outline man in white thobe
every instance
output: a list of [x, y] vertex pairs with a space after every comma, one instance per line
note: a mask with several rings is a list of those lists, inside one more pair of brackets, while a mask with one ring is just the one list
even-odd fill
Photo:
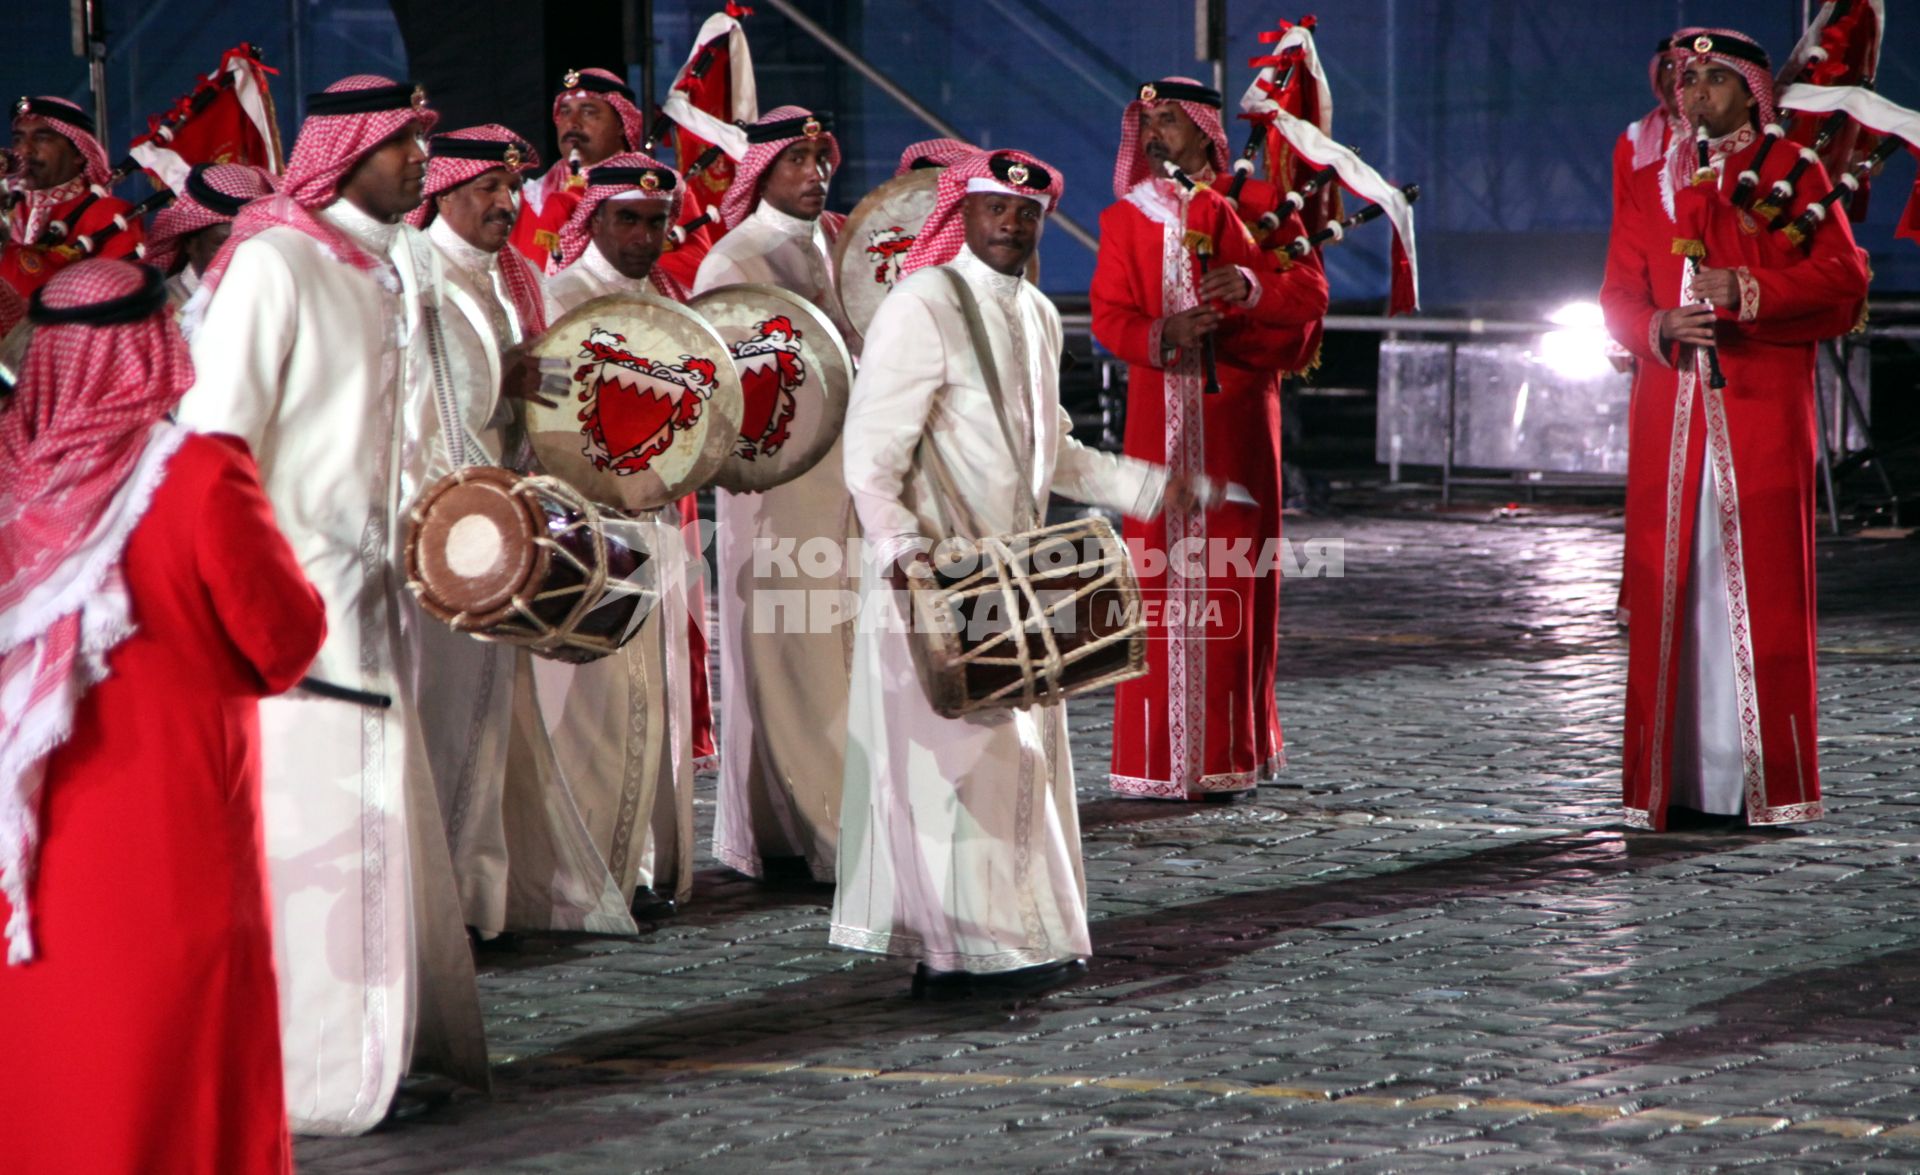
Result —
[[[838, 444], [804, 475], [761, 494], [716, 491], [717, 640], [720, 646], [720, 764], [713, 850], [720, 862], [753, 878], [799, 874], [827, 883], [835, 874], [853, 617], [840, 601], [851, 599], [858, 572], [847, 553], [857, 525], [841, 474]], [[852, 343], [841, 306], [829, 248], [845, 217], [823, 211], [829, 183], [841, 160], [829, 116], [783, 105], [747, 128], [748, 149], [721, 206], [729, 230], [703, 259], [695, 279], [695, 294], [737, 283], [766, 283], [788, 290], [819, 307]], [[836, 567], [826, 575], [784, 573], [808, 563], [775, 555], [817, 547], [833, 554]], [[803, 617], [764, 606], [767, 601], [808, 599]]]
[[294, 1130], [349, 1135], [378, 1125], [409, 1062], [486, 1087], [487, 1059], [471, 960], [409, 680], [411, 651], [399, 628], [405, 590], [399, 545], [405, 408], [433, 382], [426, 323], [440, 305], [431, 248], [401, 217], [419, 203], [426, 155], [421, 137], [436, 121], [417, 86], [358, 74], [313, 95], [279, 195], [247, 206], [188, 308], [205, 312], [193, 346], [197, 381], [180, 405], [181, 422], [198, 430], [234, 434], [250, 444], [280, 525], [327, 606], [328, 638], [301, 691], [260, 705], [264, 821], [274, 907], [287, 1099]]
[[[649, 530], [645, 546], [653, 560], [662, 601], [629, 644], [612, 656], [580, 667], [545, 662], [536, 666], [538, 692], [569, 789], [618, 888], [631, 897], [634, 917], [650, 920], [671, 914], [691, 895], [693, 856], [693, 752], [689, 646], [690, 562], [677, 505], [640, 513], [635, 521]], [[609, 294], [644, 294], [684, 302], [687, 292], [655, 267], [678, 213], [683, 187], [676, 173], [651, 157], [631, 152], [609, 157], [587, 173], [588, 184], [560, 235], [564, 268], [548, 282], [548, 292], [562, 313]]]
[[[937, 206], [903, 265], [907, 275], [883, 302], [871, 324], [844, 431], [844, 478], [861, 516], [866, 554], [849, 714], [838, 880], [830, 937], [836, 945], [918, 959], [915, 994], [1037, 990], [1065, 979], [1091, 950], [1064, 705], [985, 711], [950, 720], [931, 708], [908, 645], [903, 606], [907, 576], [926, 574], [929, 549], [954, 534], [953, 519], [971, 518], [983, 536], [1031, 530], [1051, 490], [1137, 516], [1157, 515], [1164, 496], [1184, 501], [1187, 489], [1148, 463], [1087, 448], [1072, 440], [1056, 384], [1063, 339], [1058, 312], [1022, 275], [1062, 187], [1051, 168], [1018, 151], [975, 152], [949, 166], [939, 181]], [[979, 307], [988, 353], [977, 351], [952, 275], [958, 275]], [[1016, 452], [1010, 453], [984, 365], [995, 371]], [[943, 463], [952, 487], [937, 489], [922, 446]]]
[[[507, 930], [632, 931], [628, 910], [604, 870], [574, 864], [600, 861], [585, 825], [560, 782], [558, 761], [534, 699], [533, 654], [514, 645], [479, 641], [409, 606], [401, 618], [416, 647], [414, 688], [466, 923], [486, 942]], [[407, 504], [457, 467], [515, 464], [511, 402], [502, 392], [523, 395], [539, 371], [517, 346], [544, 330], [551, 308], [537, 273], [507, 246], [523, 176], [539, 162], [531, 145], [504, 126], [488, 125], [433, 136], [423, 203], [407, 220], [425, 231], [442, 272], [445, 312], [440, 319], [448, 379], [409, 402], [402, 479]]]

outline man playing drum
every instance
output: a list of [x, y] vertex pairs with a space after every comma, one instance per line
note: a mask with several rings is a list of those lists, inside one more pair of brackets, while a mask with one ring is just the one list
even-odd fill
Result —
[[[409, 402], [401, 497], [412, 509], [426, 490], [456, 468], [509, 463], [511, 413], [501, 395], [510, 376], [520, 391], [538, 374], [513, 348], [544, 331], [551, 309], [534, 268], [506, 245], [524, 175], [539, 165], [532, 146], [505, 126], [485, 125], [433, 136], [422, 204], [406, 218], [429, 237], [443, 274], [446, 393]], [[509, 885], [509, 869], [540, 872], [541, 860], [513, 860], [505, 827], [510, 775], [527, 790], [549, 786], [557, 771], [542, 723], [515, 723], [516, 707], [532, 708], [531, 654], [510, 644], [477, 641], [408, 606], [401, 616], [416, 649], [413, 685], [466, 923], [485, 939], [511, 927], [583, 929], [583, 921], [555, 912], [555, 902], [526, 900], [556, 891], [542, 875], [519, 887]], [[514, 806], [518, 813], [546, 814], [550, 805], [535, 801]], [[513, 894], [521, 895], [521, 905], [508, 908]]]
[[[806, 474], [761, 494], [715, 493], [723, 734], [713, 853], [723, 863], [756, 879], [790, 871], [825, 882], [834, 879], [854, 585], [847, 547], [855, 525], [837, 445]], [[841, 311], [829, 247], [845, 218], [825, 211], [828, 187], [841, 158], [830, 115], [783, 105], [746, 129], [750, 147], [721, 206], [729, 230], [701, 263], [693, 292], [744, 282], [773, 284], [811, 302], [827, 315], [850, 343], [855, 337]], [[806, 554], [832, 555], [823, 575], [802, 571]]]
[[[682, 506], [647, 513], [662, 540], [651, 545], [662, 594], [660, 609], [626, 648], [600, 661], [578, 667], [542, 662], [534, 668], [540, 699], [567, 784], [621, 892], [630, 896], [635, 917], [664, 917], [690, 896], [692, 880], [693, 699], [689, 620], [693, 592], [679, 528], [686, 521]], [[602, 296], [642, 293], [684, 302], [686, 290], [656, 266], [682, 202], [683, 184], [674, 170], [641, 153], [612, 155], [587, 173], [588, 185], [560, 235], [564, 269], [550, 281], [548, 291], [563, 313]], [[622, 823], [617, 814], [636, 810], [642, 818]]]
[[[1061, 981], [1090, 950], [1071, 763], [1061, 704], [982, 712], [955, 719], [936, 714], [915, 671], [904, 622], [907, 578], [930, 573], [927, 551], [953, 531], [945, 520], [970, 515], [986, 533], [1005, 534], [1037, 526], [1030, 503], [1044, 504], [1051, 489], [1139, 517], [1159, 514], [1162, 501], [1190, 506], [1188, 485], [1145, 461], [1102, 453], [1074, 442], [1057, 392], [1062, 333], [1058, 312], [1022, 276], [1063, 186], [1054, 169], [1019, 151], [995, 151], [957, 160], [939, 179], [939, 201], [903, 265], [907, 275], [882, 304], [871, 325], [843, 436], [844, 476], [864, 526], [866, 557], [848, 720], [846, 777], [832, 943], [919, 959], [916, 993], [963, 994], [971, 989], [1030, 990]], [[955, 274], [979, 309], [988, 354], [977, 349]], [[996, 404], [984, 365], [991, 365], [1003, 400]], [[1009, 454], [1002, 410], [1020, 451]]]
[[260, 705], [265, 831], [273, 887], [288, 1103], [296, 1131], [360, 1133], [379, 1123], [411, 1058], [484, 1087], [486, 1055], [471, 960], [417, 713], [409, 689], [411, 651], [400, 630], [404, 576], [398, 566], [405, 406], [436, 395], [428, 336], [439, 298], [428, 241], [401, 218], [420, 203], [427, 156], [423, 136], [437, 121], [418, 86], [357, 74], [313, 95], [278, 195], [247, 205], [202, 281], [206, 317], [192, 348], [198, 380], [180, 403], [179, 420], [198, 431], [234, 434], [251, 446], [280, 525], [326, 604], [328, 637], [301, 691]]

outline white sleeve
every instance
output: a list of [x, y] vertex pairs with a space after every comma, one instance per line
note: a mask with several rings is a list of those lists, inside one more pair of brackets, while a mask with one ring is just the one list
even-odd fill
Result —
[[716, 249], [708, 252], [697, 269], [692, 292], [696, 295], [721, 286], [743, 283], [752, 279], [742, 267], [724, 253]]
[[844, 478], [859, 517], [869, 555], [877, 566], [888, 567], [909, 549], [928, 549], [932, 542], [921, 534], [917, 516], [901, 499], [928, 417], [947, 374], [944, 341], [929, 306], [911, 290], [897, 288], [883, 301], [869, 328], [864, 358], [851, 393], [842, 440]]
[[197, 379], [179, 404], [178, 421], [197, 432], [230, 434], [245, 440], [262, 465], [268, 460], [263, 450], [269, 427], [278, 409], [283, 376], [296, 331], [295, 279], [284, 256], [269, 243], [255, 240], [240, 244], [210, 301], [190, 349]]
[[1151, 519], [1160, 513], [1167, 477], [1165, 467], [1128, 456], [1106, 452], [1083, 444], [1071, 437], [1071, 418], [1063, 407], [1058, 409], [1058, 436], [1053, 490], [1073, 499], [1112, 509], [1138, 519]]

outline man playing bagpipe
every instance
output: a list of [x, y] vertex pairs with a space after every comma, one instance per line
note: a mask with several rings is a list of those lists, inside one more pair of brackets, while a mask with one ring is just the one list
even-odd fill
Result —
[[[80, 238], [102, 231], [133, 210], [131, 205], [104, 190], [112, 172], [104, 149], [96, 137], [93, 118], [78, 106], [59, 97], [21, 97], [14, 106], [12, 151], [19, 157], [18, 176], [5, 182], [9, 214], [8, 235], [0, 250], [0, 276], [24, 297], [46, 282], [59, 268], [85, 253], [78, 245]], [[142, 225], [136, 218], [104, 240], [95, 256], [110, 258], [131, 256], [143, 238]]]
[[[1169, 510], [1151, 523], [1127, 518], [1124, 533], [1139, 558], [1143, 592], [1162, 606], [1151, 631], [1148, 675], [1117, 687], [1112, 783], [1123, 796], [1185, 800], [1249, 790], [1281, 765], [1281, 737], [1274, 696], [1278, 637], [1279, 571], [1271, 555], [1281, 531], [1279, 375], [1305, 367], [1317, 347], [1328, 291], [1318, 257], [1310, 251], [1285, 270], [1255, 243], [1226, 199], [1202, 181], [1227, 173], [1227, 146], [1219, 118], [1221, 96], [1189, 79], [1171, 78], [1143, 85], [1125, 111], [1114, 179], [1115, 202], [1101, 216], [1101, 245], [1091, 290], [1094, 335], [1129, 366], [1126, 454], [1168, 466], [1179, 477], [1207, 476], [1249, 488], [1257, 504]], [[1301, 232], [1292, 216], [1277, 231], [1290, 241]], [[1179, 550], [1192, 558], [1155, 558]], [[1237, 549], [1240, 558], [1214, 557]]]
[[[1814, 644], [1813, 511], [1815, 480], [1814, 342], [1846, 332], [1858, 321], [1867, 287], [1867, 270], [1844, 217], [1832, 217], [1800, 244], [1736, 198], [1742, 173], [1758, 167], [1760, 193], [1795, 165], [1792, 154], [1777, 151], [1760, 164], [1761, 128], [1775, 120], [1773, 84], [1765, 50], [1742, 33], [1695, 30], [1679, 47], [1677, 100], [1689, 127], [1677, 128], [1663, 165], [1638, 170], [1616, 214], [1602, 299], [1610, 331], [1639, 361], [1642, 373], [1631, 425], [1626, 571], [1632, 617], [1623, 773], [1626, 820], [1640, 827], [1665, 828], [1675, 808], [1767, 825], [1819, 820]], [[1816, 163], [1787, 211], [1795, 214], [1828, 186]]]

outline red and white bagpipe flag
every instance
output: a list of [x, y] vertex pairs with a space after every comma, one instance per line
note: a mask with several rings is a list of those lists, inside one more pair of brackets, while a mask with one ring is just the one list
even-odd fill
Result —
[[1270, 109], [1275, 106], [1315, 126], [1325, 135], [1332, 135], [1333, 104], [1329, 84], [1319, 59], [1313, 33], [1318, 19], [1310, 14], [1297, 22], [1281, 20], [1277, 28], [1259, 34], [1260, 43], [1273, 46], [1266, 54], [1249, 60], [1249, 65], [1259, 71], [1241, 101], [1241, 119], [1250, 122], [1267, 153], [1268, 179], [1285, 191], [1293, 190], [1313, 169], [1302, 166], [1284, 139], [1274, 133]]
[[1270, 181], [1286, 192], [1295, 192], [1313, 173], [1332, 168], [1342, 187], [1376, 206], [1352, 217], [1343, 217], [1336, 185], [1326, 184], [1300, 208], [1309, 236], [1340, 239], [1346, 225], [1378, 215], [1387, 219], [1393, 230], [1389, 314], [1418, 310], [1417, 268], [1411, 194], [1389, 182], [1351, 150], [1331, 138], [1333, 99], [1313, 40], [1314, 16], [1295, 22], [1281, 21], [1277, 29], [1261, 33], [1260, 40], [1274, 49], [1249, 63], [1260, 71], [1241, 99], [1242, 117], [1264, 131]]
[[[1812, 87], [1874, 87], [1885, 30], [1885, 0], [1824, 0], [1776, 77], [1776, 92]], [[1835, 131], [1817, 149], [1818, 158], [1830, 177], [1848, 174], [1858, 162], [1879, 148], [1881, 135], [1858, 118]], [[1785, 138], [1800, 147], [1816, 146], [1826, 119], [1797, 119]], [[1857, 223], [1866, 217], [1868, 193], [1864, 184], [1850, 203], [1850, 218]]]
[[193, 166], [205, 163], [240, 163], [261, 167], [278, 176], [284, 169], [283, 153], [267, 76], [275, 72], [262, 64], [254, 47], [244, 43], [226, 51], [215, 71], [198, 79], [195, 89], [179, 98], [167, 112], [149, 118], [149, 131], [131, 141], [128, 155], [165, 187], [180, 193]]
[[750, 8], [729, 2], [723, 11], [710, 16], [700, 28], [688, 58], [672, 82], [661, 113], [674, 125], [669, 137], [675, 153], [675, 164], [687, 178], [688, 192], [701, 211], [713, 208], [716, 236], [719, 229], [717, 209], [734, 176], [736, 162], [747, 153], [745, 126], [759, 119], [756, 85], [747, 38], [739, 18], [752, 14]]
[[[1872, 141], [1872, 148], [1847, 161], [1842, 170], [1831, 173], [1834, 186], [1825, 203], [1844, 198], [1854, 221], [1859, 220], [1869, 180], [1902, 145], [1920, 161], [1920, 112], [1896, 104], [1864, 86], [1795, 84], [1777, 94], [1776, 103], [1780, 108], [1826, 116], [1842, 111], [1864, 132], [1859, 138]], [[1918, 174], [1895, 235], [1920, 242], [1920, 176]]]

